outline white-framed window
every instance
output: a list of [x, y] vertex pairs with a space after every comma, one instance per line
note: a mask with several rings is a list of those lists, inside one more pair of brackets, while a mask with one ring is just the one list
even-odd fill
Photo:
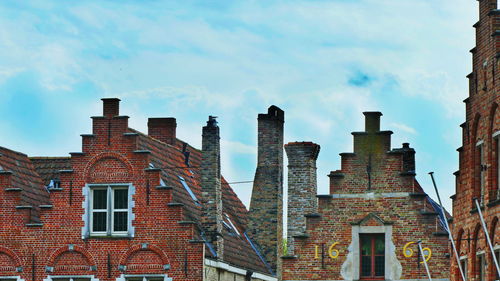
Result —
[[61, 275], [59, 276], [55, 275], [51, 275], [46, 278], [45, 277], [44, 281], [99, 281], [99, 279], [95, 278], [94, 275]]
[[477, 264], [478, 268], [477, 273], [477, 281], [485, 281], [486, 279], [486, 263], [485, 252], [483, 251], [484, 252], [479, 252], [476, 254], [477, 260]]
[[467, 260], [467, 256], [463, 256], [461, 257], [460, 258], [460, 262], [464, 275], [466, 279], [465, 281], [467, 281], [468, 277], [468, 273]]
[[129, 237], [133, 236], [133, 232], [132, 221], [134, 217], [132, 210], [134, 206], [132, 199], [135, 190], [132, 184], [87, 184], [84, 189], [85, 202], [84, 203], [85, 212], [84, 217], [85, 225], [82, 231], [83, 238], [91, 236], [97, 237], [102, 236]]
[[165, 274], [145, 274], [143, 275], [121, 275], [118, 279], [117, 277], [116, 281], [172, 281], [172, 278], [170, 278]]

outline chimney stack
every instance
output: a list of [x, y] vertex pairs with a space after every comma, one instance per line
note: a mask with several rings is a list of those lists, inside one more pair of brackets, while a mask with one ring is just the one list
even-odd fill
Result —
[[308, 215], [317, 213], [317, 183], [316, 162], [320, 149], [320, 145], [310, 142], [293, 142], [285, 145], [285, 149], [288, 160], [288, 228], [287, 237], [289, 254], [293, 254], [294, 236], [305, 234], [306, 228], [306, 219], [305, 215]]
[[415, 156], [415, 151], [414, 149], [410, 147], [409, 143], [403, 143], [402, 145], [403, 159], [403, 172], [410, 173], [416, 173]]
[[202, 131], [202, 158], [200, 170], [201, 174], [202, 202], [202, 225], [206, 236], [216, 249], [217, 256], [218, 260], [223, 258], [223, 249], [222, 224], [222, 193], [221, 184], [220, 161], [220, 141], [219, 128], [217, 124], [216, 117], [210, 116], [207, 124]]
[[383, 114], [380, 112], [363, 112], [363, 113], [365, 116], [365, 131], [369, 133], [378, 132], [380, 131], [380, 116]]
[[104, 98], [100, 99], [103, 101], [103, 116], [106, 117], [110, 118], [115, 116], [119, 116], [119, 107], [120, 99], [116, 98]]
[[177, 126], [175, 118], [169, 117], [171, 118], [148, 118], [148, 135], [156, 139], [168, 144], [175, 145], [176, 143], [176, 128]]
[[251, 236], [261, 247], [262, 253], [269, 264], [274, 271], [278, 268], [279, 258], [282, 254], [282, 247], [281, 243], [283, 231], [282, 226], [283, 222], [282, 217], [283, 208], [282, 204], [283, 182], [283, 139], [284, 111], [274, 105], [268, 108], [267, 114], [258, 114], [258, 161], [254, 181], [249, 213], [249, 231]]

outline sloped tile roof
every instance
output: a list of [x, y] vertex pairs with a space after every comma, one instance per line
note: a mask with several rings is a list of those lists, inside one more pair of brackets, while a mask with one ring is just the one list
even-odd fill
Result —
[[[177, 140], [177, 145], [169, 145], [141, 133], [133, 129], [129, 129], [130, 132], [139, 134], [138, 149], [143, 150], [149, 150], [152, 154], [151, 161], [153, 166], [162, 170], [162, 177], [166, 185], [173, 187], [173, 201], [184, 204], [186, 219], [199, 222], [201, 214], [201, 206], [194, 201], [189, 193], [183, 186], [179, 177], [183, 178], [196, 197], [201, 201], [201, 189], [199, 168], [201, 164], [201, 151], [189, 145], [185, 145], [185, 151], [189, 151], [189, 165], [187, 165], [182, 141]], [[240, 234], [239, 235], [225, 229], [223, 233], [224, 237], [224, 261], [233, 265], [255, 271], [269, 274], [271, 272], [260, 255], [257, 250], [253, 248], [252, 244], [244, 233], [247, 226], [248, 211], [224, 178], [221, 180], [223, 195], [223, 212], [227, 214]], [[213, 254], [207, 251], [207, 256], [213, 257]]]
[[20, 206], [32, 206], [31, 217], [30, 222], [34, 223], [39, 222], [39, 205], [49, 205], [50, 201], [49, 194], [45, 187], [41, 178], [36, 171], [34, 166], [27, 155], [2, 147], [0, 147], [0, 170], [12, 173], [11, 178], [12, 188], [17, 188], [21, 189]]
[[55, 178], [60, 170], [67, 170], [71, 169], [70, 157], [29, 157], [35, 168], [37, 172], [41, 177], [43, 181], [44, 185], [48, 185], [50, 181]]

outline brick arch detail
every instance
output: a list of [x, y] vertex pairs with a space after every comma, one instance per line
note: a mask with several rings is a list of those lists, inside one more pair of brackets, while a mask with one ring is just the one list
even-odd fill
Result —
[[475, 255], [478, 249], [478, 245], [479, 245], [483, 242], [483, 246], [487, 245], [486, 244], [486, 241], [482, 241], [480, 240], [482, 239], [486, 239], [485, 234], [481, 225], [481, 224], [477, 223], [474, 229], [473, 236], [473, 249], [472, 251], [475, 257]]
[[87, 162], [87, 164], [84, 169], [84, 173], [83, 174], [86, 180], [88, 179], [90, 169], [99, 161], [103, 159], [108, 158], [116, 159], [124, 163], [131, 177], [132, 177], [133, 173], [133, 167], [129, 160], [124, 156], [120, 154], [113, 152], [102, 152], [93, 157], [92, 159]]
[[6, 254], [8, 256], [14, 261], [16, 267], [21, 267], [21, 261], [18, 255], [14, 252], [8, 248], [1, 246], [0, 247], [0, 253]]
[[490, 225], [491, 225], [490, 229], [488, 230], [489, 232], [490, 238], [493, 245], [494, 247], [496, 244], [500, 245], [500, 237], [497, 236], [500, 235], [500, 231], [499, 233], [496, 233], [496, 230], [499, 226], [499, 220], [497, 216], [495, 216], [492, 220]]
[[83, 255], [88, 261], [91, 267], [92, 266], [96, 266], [96, 263], [94, 258], [90, 252], [84, 248], [80, 246], [76, 245], [73, 245], [73, 249], [71, 249], [67, 246], [61, 247], [55, 250], [49, 257], [47, 261], [47, 266], [54, 266], [54, 265], [56, 258], [66, 252], [77, 252]]
[[456, 238], [457, 244], [457, 249], [458, 255], [461, 255], [462, 252], [467, 253], [468, 251], [467, 247], [464, 247], [465, 249], [462, 248], [462, 240], [465, 232], [463, 228], [461, 228], [458, 232], [458, 234]]
[[142, 250], [151, 251], [157, 254], [161, 259], [163, 264], [170, 264], [168, 257], [162, 249], [157, 246], [149, 244], [145, 247], [144, 248], [144, 244], [137, 244], [131, 247], [122, 254], [119, 261], [119, 265], [126, 265], [127, 262], [130, 257], [135, 253]]

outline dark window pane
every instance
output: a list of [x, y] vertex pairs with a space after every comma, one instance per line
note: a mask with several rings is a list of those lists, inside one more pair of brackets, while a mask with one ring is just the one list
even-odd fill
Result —
[[385, 257], [383, 256], [375, 256], [375, 276], [384, 276], [385, 272]]
[[114, 224], [113, 231], [127, 231], [127, 216], [128, 216], [127, 212], [115, 212], [114, 215]]
[[73, 278], [73, 281], [90, 281], [90, 278]]
[[107, 190], [103, 189], [96, 189], [94, 190], [93, 191], [93, 209], [106, 209], [107, 207]]
[[93, 215], [93, 231], [96, 232], [104, 232], [106, 231], [107, 217], [107, 213], [105, 212], [94, 212]]
[[143, 281], [143, 278], [141, 277], [129, 277], [125, 279], [128, 281]]
[[371, 245], [371, 240], [369, 236], [362, 235], [360, 238], [361, 246], [361, 255], [371, 255], [372, 246]]
[[369, 256], [362, 256], [361, 261], [361, 276], [371, 276], [371, 257]]
[[375, 239], [375, 255], [384, 255], [385, 253], [385, 245], [384, 236], [377, 236]]
[[114, 208], [117, 209], [127, 209], [128, 207], [128, 190], [126, 189], [118, 189], [114, 190]]

